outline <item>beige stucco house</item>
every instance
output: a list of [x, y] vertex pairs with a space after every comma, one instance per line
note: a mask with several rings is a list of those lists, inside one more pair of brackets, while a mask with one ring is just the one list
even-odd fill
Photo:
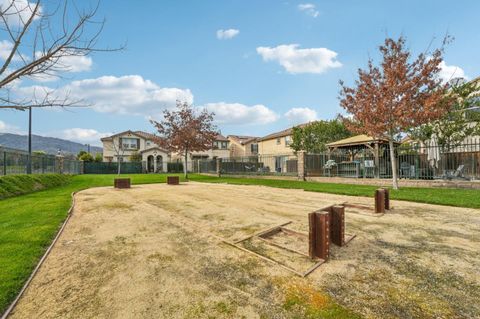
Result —
[[[230, 156], [229, 145], [229, 140], [225, 137], [223, 135], [219, 134], [213, 144], [212, 148], [206, 151], [198, 152], [192, 152], [188, 154], [187, 163], [187, 170], [192, 171], [193, 166], [193, 162], [197, 160], [204, 160], [220, 158], [227, 158]], [[183, 154], [174, 153], [171, 157], [172, 161], [176, 161], [184, 163], [184, 158]]]
[[257, 141], [258, 137], [233, 135], [228, 135], [230, 155], [231, 158], [243, 157], [258, 156], [258, 143]]
[[141, 131], [134, 131], [128, 130], [111, 136], [102, 138], [101, 140], [103, 144], [103, 162], [129, 162], [132, 160], [132, 156], [137, 154], [141, 156], [141, 160], [144, 164], [144, 169], [148, 172], [167, 172], [167, 164], [170, 159], [168, 152], [160, 147], [156, 142], [159, 137], [149, 133]]
[[273, 133], [258, 139], [258, 151], [259, 155], [293, 155], [294, 153], [293, 149], [290, 146], [292, 139], [292, 127], [287, 129]]

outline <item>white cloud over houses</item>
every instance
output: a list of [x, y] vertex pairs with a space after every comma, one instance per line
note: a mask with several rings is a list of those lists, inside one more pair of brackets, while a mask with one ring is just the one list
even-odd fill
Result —
[[293, 108], [287, 111], [284, 115], [285, 117], [291, 125], [295, 125], [304, 123], [317, 120], [317, 112], [314, 110], [310, 108], [306, 107], [299, 107], [297, 108]]
[[295, 74], [302, 73], [314, 73], [318, 74], [323, 73], [330, 69], [342, 67], [342, 65], [337, 59], [337, 53], [326, 48], [314, 48], [300, 49], [298, 44], [290, 44], [286, 45], [280, 45], [276, 47], [257, 47], [257, 53], [262, 56], [263, 60], [267, 62], [272, 61], [276, 61], [289, 73]]
[[305, 3], [297, 5], [299, 6], [296, 7], [301, 11], [312, 17], [316, 18], [318, 17], [320, 13], [317, 9], [315, 5], [311, 3]]
[[266, 124], [276, 121], [279, 117], [275, 112], [264, 105], [260, 104], [249, 106], [239, 103], [231, 103], [220, 102], [216, 103], [210, 103], [203, 105], [209, 112], [215, 112], [215, 121], [219, 124], [235, 125]]
[[224, 29], [220, 29], [216, 31], [216, 33], [217, 39], [222, 40], [232, 39], [233, 38], [239, 34], [241, 32], [237, 29], [228, 29], [222, 30]]
[[465, 74], [464, 70], [458, 66], [452, 65], [447, 65], [444, 60], [439, 64], [440, 68], [439, 76], [444, 82], [448, 82], [450, 80], [454, 78], [463, 78], [468, 79], [468, 78]]
[[[79, 100], [84, 104], [89, 105], [93, 110], [103, 113], [110, 113], [130, 115], [159, 116], [164, 109], [174, 107], [177, 100], [193, 103], [193, 96], [189, 89], [169, 88], [161, 87], [157, 84], [138, 75], [127, 75], [118, 77], [114, 76], [104, 76], [96, 78], [73, 81], [65, 86], [58, 88], [55, 94], [63, 96], [68, 96], [70, 100]], [[32, 96], [35, 91], [37, 99], [41, 99], [45, 92], [53, 90], [45, 86], [31, 86], [16, 89], [18, 95]]]
[[98, 131], [94, 129], [80, 128], [69, 128], [71, 129], [66, 129], [60, 132], [55, 132], [57, 133], [51, 134], [57, 137], [82, 143], [89, 143], [97, 145], [101, 144], [100, 143], [100, 139], [104, 137], [112, 135], [112, 133], [103, 133]]

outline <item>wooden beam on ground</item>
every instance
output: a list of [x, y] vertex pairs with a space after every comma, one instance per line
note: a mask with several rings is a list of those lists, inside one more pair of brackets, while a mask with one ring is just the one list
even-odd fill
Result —
[[254, 237], [258, 237], [264, 235], [264, 234], [277, 229], [278, 228], [288, 225], [292, 223], [292, 221], [288, 221], [288, 222], [283, 223], [269, 228], [258, 232], [243, 238], [239, 240], [234, 241], [235, 244], [239, 243]]

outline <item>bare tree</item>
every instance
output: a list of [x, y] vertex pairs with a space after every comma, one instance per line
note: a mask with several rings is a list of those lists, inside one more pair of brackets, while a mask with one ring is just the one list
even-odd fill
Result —
[[41, 79], [47, 77], [62, 77], [62, 73], [70, 71], [71, 67], [68, 62], [77, 57], [83, 57], [99, 51], [116, 51], [122, 48], [98, 48], [97, 43], [104, 26], [104, 20], [95, 20], [99, 2], [90, 10], [82, 11], [72, 1], [49, 1], [47, 6], [45, 0], [35, 0], [31, 2], [27, 0], [9, 0], [0, 6], [0, 33], [2, 38], [8, 38], [3, 43], [5, 51], [0, 57], [4, 60], [0, 68], [0, 109], [9, 109], [24, 110], [35, 107], [59, 106], [63, 107], [80, 105], [80, 101], [71, 98], [69, 92], [58, 92], [54, 90], [39, 89], [32, 92], [32, 96], [20, 97], [11, 90], [20, 79]]

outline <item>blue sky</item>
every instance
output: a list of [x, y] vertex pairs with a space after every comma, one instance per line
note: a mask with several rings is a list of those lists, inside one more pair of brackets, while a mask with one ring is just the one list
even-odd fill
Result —
[[[34, 133], [67, 138], [85, 143], [99, 144], [99, 136], [129, 129], [154, 132], [148, 118], [158, 118], [164, 108], [171, 108], [177, 98], [186, 100], [199, 107], [206, 107], [217, 114], [216, 120], [223, 134], [240, 134], [261, 136], [307, 120], [332, 118], [341, 111], [338, 103], [339, 79], [353, 84], [357, 68], [365, 66], [369, 57], [378, 58], [377, 48], [386, 36], [398, 37], [401, 33], [407, 37], [409, 47], [416, 53], [423, 52], [434, 38], [433, 46], [439, 46], [442, 38], [448, 31], [456, 40], [446, 48], [444, 75], [455, 74], [474, 78], [480, 75], [480, 33], [478, 29], [480, 1], [353, 1], [290, 1], [256, 0], [152, 1], [103, 0], [98, 15], [107, 19], [99, 46], [118, 46], [126, 42], [128, 47], [122, 52], [93, 54], [88, 60], [76, 61], [78, 72], [68, 74], [68, 79], [36, 83], [47, 87], [64, 88], [93, 104], [91, 108], [66, 110], [34, 110]], [[25, 132], [27, 127], [27, 114], [19, 111], [0, 111], [0, 131]], [[30, 87], [30, 81], [20, 84]], [[78, 2], [86, 6], [90, 1]]]

